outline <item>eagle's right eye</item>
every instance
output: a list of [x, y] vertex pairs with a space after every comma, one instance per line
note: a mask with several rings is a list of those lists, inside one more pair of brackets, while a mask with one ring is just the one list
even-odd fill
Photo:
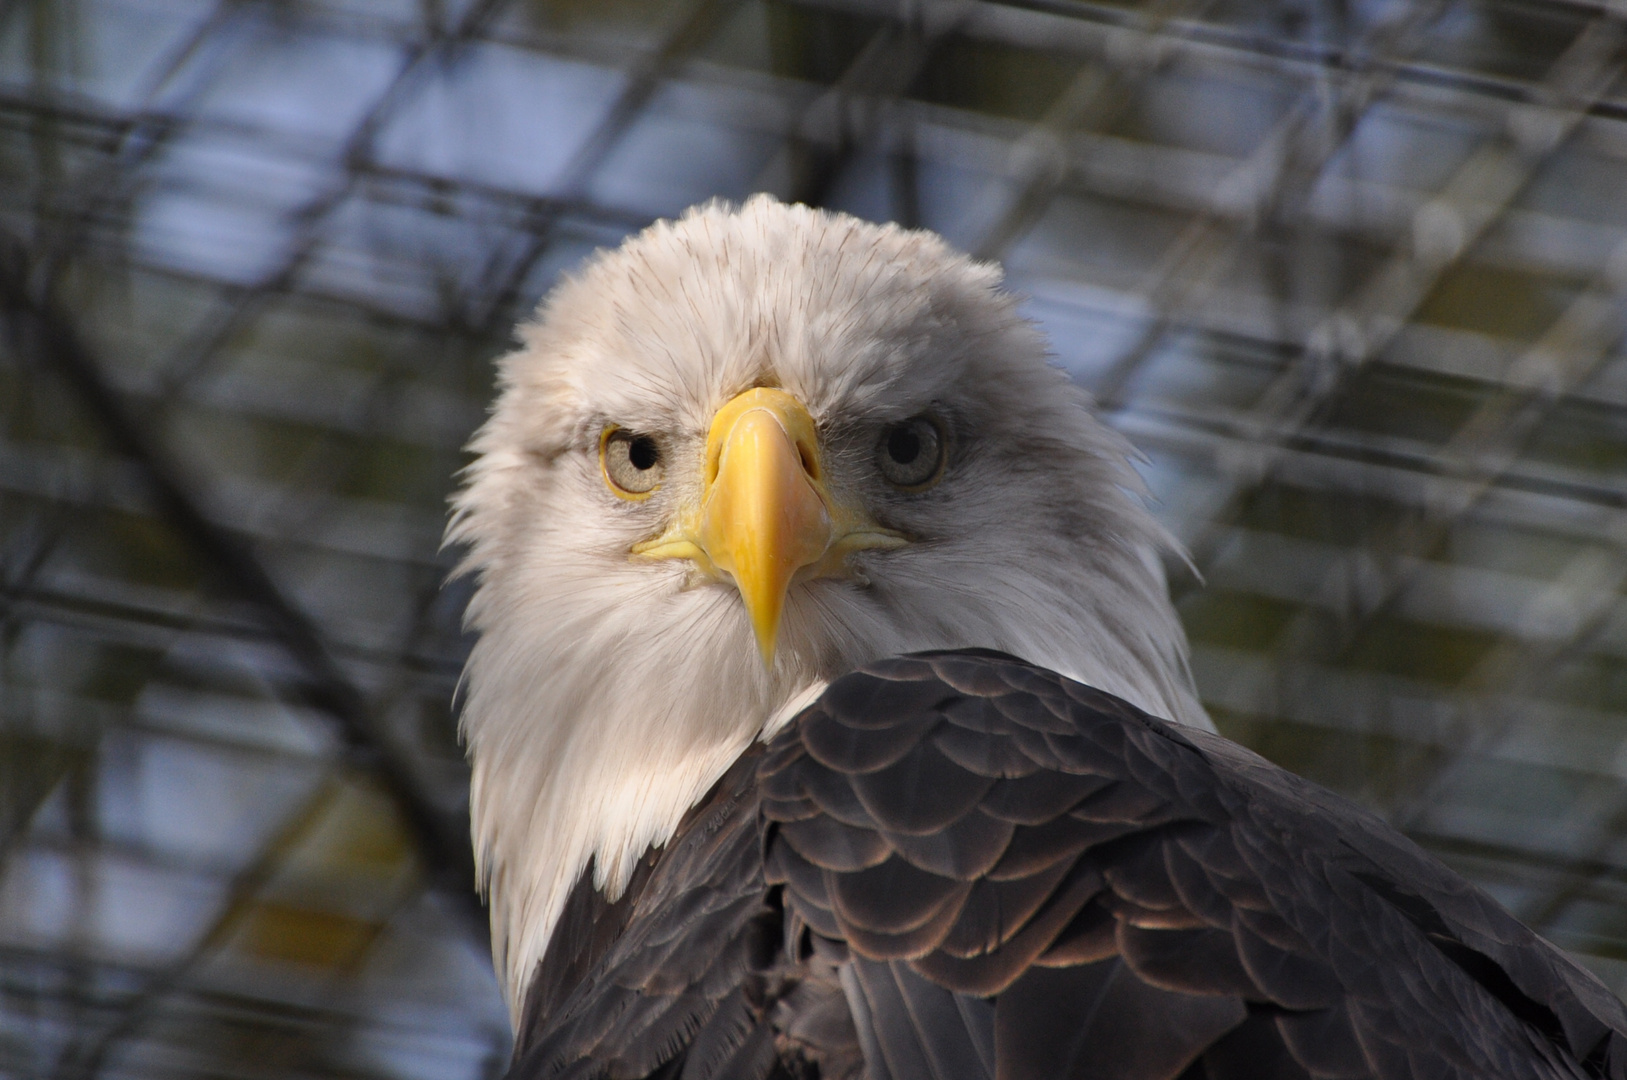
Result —
[[639, 500], [646, 498], [659, 486], [663, 471], [659, 444], [650, 436], [632, 432], [612, 426], [607, 428], [601, 437], [600, 452], [602, 470], [607, 483], [615, 494], [624, 499]]

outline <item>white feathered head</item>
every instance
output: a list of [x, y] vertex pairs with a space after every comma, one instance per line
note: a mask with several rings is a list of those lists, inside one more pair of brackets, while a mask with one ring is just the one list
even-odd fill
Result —
[[1141, 504], [1126, 442], [1091, 416], [1086, 397], [1048, 360], [1044, 339], [1000, 287], [1000, 270], [954, 253], [938, 237], [756, 197], [737, 209], [716, 203], [651, 227], [558, 286], [500, 366], [500, 398], [482, 430], [448, 533], [479, 582], [467, 619], [480, 636], [469, 661], [462, 723], [473, 765], [472, 818], [478, 865], [492, 903], [496, 959], [515, 1009], [572, 885], [592, 858], [598, 885], [618, 896], [639, 854], [670, 836], [683, 814], [749, 744], [832, 677], [875, 658], [918, 649], [979, 646], [1005, 650], [1120, 695], [1161, 716], [1207, 725], [1187, 678], [1184, 637], [1167, 597], [1160, 558], [1175, 546]]

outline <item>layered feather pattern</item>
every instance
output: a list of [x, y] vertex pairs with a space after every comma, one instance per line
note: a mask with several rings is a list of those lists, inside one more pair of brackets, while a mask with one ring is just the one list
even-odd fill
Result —
[[882, 662], [841, 679], [767, 746], [744, 757], [614, 905], [583, 885], [529, 995], [515, 1076], [689, 1077], [716, 1080], [868, 1076], [870, 1080], [1446, 1080], [1460, 1078], [1627, 1080], [1627, 1011], [1593, 977], [1372, 815], [1216, 736], [1167, 724], [1112, 696], [1012, 658], [980, 650], [924, 654]]
[[[786, 889], [789, 907], [814, 933], [849, 945], [863, 990], [883, 1002], [912, 985], [918, 996], [972, 998], [990, 1007], [994, 1069], [974, 1055], [915, 1077], [1177, 1077], [1621, 1077], [1627, 1074], [1627, 1013], [1594, 979], [1375, 817], [1209, 733], [1177, 729], [1103, 692], [997, 654], [959, 652], [896, 659], [840, 680], [772, 746], [761, 769], [767, 880]], [[875, 1038], [921, 1044], [921, 1037], [880, 1031]]]

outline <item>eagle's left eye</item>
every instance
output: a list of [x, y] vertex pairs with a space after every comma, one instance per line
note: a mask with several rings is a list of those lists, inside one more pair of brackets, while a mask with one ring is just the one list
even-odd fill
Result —
[[608, 427], [601, 437], [600, 452], [602, 470], [608, 485], [621, 498], [637, 500], [647, 498], [659, 485], [663, 471], [659, 444], [650, 436], [627, 431], [616, 427]]
[[934, 485], [941, 478], [947, 457], [947, 441], [939, 424], [934, 417], [921, 415], [890, 426], [882, 434], [876, 458], [880, 471], [891, 484], [908, 491], [922, 491]]

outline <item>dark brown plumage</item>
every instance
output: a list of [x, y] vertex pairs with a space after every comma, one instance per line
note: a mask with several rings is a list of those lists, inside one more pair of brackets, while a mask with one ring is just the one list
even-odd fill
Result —
[[749, 1079], [869, 1076], [870, 1080], [1301, 1080], [1311, 1078], [1627, 1078], [1627, 1009], [1590, 975], [1374, 816], [1216, 736], [1168, 725], [1106, 694], [1006, 656], [976, 651], [924, 654], [884, 662], [841, 679], [767, 747], [743, 757], [693, 811], [666, 849], [646, 855], [624, 897], [608, 905], [583, 875], [526, 997], [512, 1077]]

